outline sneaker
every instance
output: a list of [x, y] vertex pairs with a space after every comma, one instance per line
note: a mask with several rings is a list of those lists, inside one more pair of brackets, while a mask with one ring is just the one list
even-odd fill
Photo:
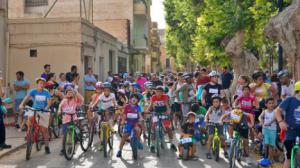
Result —
[[20, 125], [19, 124], [15, 124], [15, 127], [16, 129], [20, 129]]
[[170, 149], [174, 151], [175, 152], [177, 152], [177, 149], [175, 145], [173, 144], [171, 144]]
[[116, 156], [119, 158], [122, 157], [122, 152], [123, 151], [119, 150]]
[[1, 144], [0, 147], [2, 149], [10, 149], [11, 147], [11, 145], [8, 145], [4, 143], [5, 144]]
[[45, 148], [45, 152], [46, 154], [50, 154], [51, 152], [50, 153], [50, 149], [47, 145]]
[[151, 153], [155, 153], [155, 149], [154, 145], [151, 145], [150, 149]]

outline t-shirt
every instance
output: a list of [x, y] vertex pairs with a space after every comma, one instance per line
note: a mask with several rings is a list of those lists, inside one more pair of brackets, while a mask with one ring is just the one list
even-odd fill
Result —
[[151, 99], [151, 103], [155, 106], [154, 107], [155, 112], [159, 113], [163, 113], [167, 111], [167, 108], [166, 103], [167, 103], [169, 99], [167, 95], [165, 94], [161, 95], [163, 96], [158, 97], [157, 95], [153, 95]]
[[66, 74], [66, 81], [71, 83], [72, 82], [74, 73], [73, 72], [69, 72], [67, 73]]
[[283, 102], [278, 106], [286, 112], [285, 116], [285, 120], [288, 125], [294, 128], [300, 129], [300, 100], [299, 100], [295, 97], [289, 97], [283, 101]]
[[194, 132], [195, 128], [194, 123], [187, 122], [185, 123], [181, 126], [181, 128], [183, 133], [185, 134], [194, 135]]
[[[96, 83], [97, 81], [94, 75], [90, 75], [86, 74], [84, 77], [84, 82], [91, 82]], [[86, 85], [85, 83], [84, 87], [85, 85], [85, 90], [89, 90], [93, 91], [97, 89], [95, 87], [92, 83], [92, 85]]]
[[45, 89], [44, 89], [40, 92], [36, 89], [34, 89], [29, 92], [29, 96], [32, 98], [33, 104], [33, 108], [41, 110], [46, 108], [48, 104], [48, 102], [47, 102], [50, 97], [51, 99], [51, 94]]
[[275, 115], [275, 112], [273, 111], [269, 112], [271, 111], [265, 110], [264, 113], [265, 111], [264, 116], [264, 124], [263, 128], [266, 128], [270, 130], [276, 130], [277, 126], [275, 120], [272, 124], [268, 125], [264, 125], [269, 123], [274, 119]]
[[129, 124], [133, 125], [137, 123], [139, 118], [139, 114], [141, 111], [141, 107], [137, 105], [133, 105], [127, 104], [124, 108], [124, 114], [126, 117], [127, 124]]
[[241, 107], [242, 111], [253, 114], [254, 113], [252, 109], [253, 106], [256, 98], [253, 96], [249, 96], [247, 97], [243, 96], [239, 98], [238, 97], [238, 102], [240, 105], [240, 109]]
[[[255, 88], [254, 93], [257, 99], [260, 101], [263, 99], [264, 99], [268, 98], [269, 94], [269, 90], [271, 86], [271, 85], [267, 83], [263, 83], [260, 87]], [[253, 87], [255, 87], [255, 85], [257, 84], [254, 83], [250, 84], [251, 89]]]
[[41, 78], [46, 79], [47, 78], [47, 74], [46, 73], [42, 73], [44, 74], [41, 74]]
[[211, 107], [211, 113], [209, 115], [209, 122], [217, 124], [217, 122], [218, 124], [223, 114], [221, 108], [217, 108]]
[[204, 86], [204, 90], [205, 90], [207, 94], [206, 97], [206, 106], [210, 106], [211, 104], [211, 97], [215, 94], [220, 94], [222, 89], [223, 89], [221, 85], [220, 84], [216, 84], [212, 85], [213, 84], [209, 83]]
[[[182, 102], [187, 103], [189, 103], [193, 101], [195, 96], [193, 85], [191, 84], [184, 83], [180, 88], [177, 89], [181, 92], [182, 96]], [[186, 99], [183, 99], [184, 98]]]
[[110, 94], [109, 96], [105, 96], [103, 92], [99, 97], [100, 105], [100, 109], [107, 110], [109, 108], [114, 106], [113, 102], [115, 99], [115, 95], [114, 93], [110, 93]]
[[[176, 96], [175, 97], [174, 103], [175, 102], [179, 102], [181, 100], [182, 100], [182, 94], [183, 93], [179, 92], [179, 98], [180, 100], [178, 100]], [[184, 84], [176, 83], [175, 86], [176, 84], [176, 89], [182, 88], [180, 87]]]
[[202, 79], [198, 80], [197, 81], [197, 85], [196, 83], [197, 89], [199, 85], [205, 85], [210, 82], [210, 77], [208, 76], [204, 76]]
[[[73, 99], [69, 101], [68, 99], [63, 99], [61, 103], [61, 111], [68, 114], [76, 114], [74, 115], [73, 116], [73, 120], [77, 120], [76, 109], [77, 106], [81, 104], [81, 103], [80, 99]], [[65, 124], [71, 122], [71, 115], [63, 115], [62, 119], [62, 123]]]
[[233, 79], [233, 75], [231, 73], [227, 72], [221, 74], [222, 86], [224, 89], [228, 89], [230, 86], [231, 82]]
[[289, 97], [293, 95], [294, 90], [294, 86], [291, 82], [289, 85], [281, 85], [281, 96], [285, 96]]
[[[16, 91], [15, 99], [23, 99], [27, 94], [27, 90], [18, 90], [20, 91]], [[27, 80], [16, 80], [14, 83], [14, 85], [24, 87], [30, 84], [29, 83]]]

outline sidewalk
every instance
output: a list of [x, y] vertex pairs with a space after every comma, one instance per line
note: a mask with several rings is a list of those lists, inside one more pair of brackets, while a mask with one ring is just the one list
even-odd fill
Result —
[[[12, 145], [12, 148], [8, 149], [4, 149], [0, 150], [0, 159], [4, 156], [12, 153], [16, 151], [22, 147], [25, 146], [26, 143], [24, 139], [26, 133], [24, 132], [19, 132], [15, 127], [11, 126], [6, 126], [6, 144], [11, 145]], [[10, 118], [8, 118], [11, 120], [14, 120]]]

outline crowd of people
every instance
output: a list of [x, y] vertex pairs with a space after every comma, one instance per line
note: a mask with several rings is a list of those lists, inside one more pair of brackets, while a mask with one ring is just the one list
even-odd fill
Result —
[[[51, 65], [45, 64], [43, 73], [36, 80], [36, 86], [31, 86], [32, 90], [30, 88], [30, 82], [24, 78], [25, 74], [21, 71], [16, 72], [16, 80], [14, 84], [15, 98], [14, 96], [15, 127], [21, 131], [25, 131], [29, 125], [24, 122], [24, 106], [29, 105], [36, 109], [49, 109], [54, 106], [59, 114], [63, 112], [76, 113], [76, 105], [89, 104], [90, 109], [97, 107], [104, 112], [112, 127], [116, 118], [112, 109], [121, 108], [123, 112], [121, 125], [125, 125], [124, 135], [121, 141], [117, 157], [122, 157], [122, 149], [132, 129], [136, 129], [140, 141], [145, 131], [145, 125], [144, 120], [147, 113], [163, 113], [171, 117], [163, 120], [163, 125], [171, 143], [170, 148], [174, 151], [179, 150], [179, 158], [182, 157], [182, 145], [176, 145], [174, 133], [178, 129], [182, 137], [187, 134], [193, 136], [195, 131], [194, 119], [203, 114], [206, 125], [205, 130], [208, 134], [206, 158], [211, 159], [211, 142], [216, 127], [207, 123], [216, 123], [219, 137], [220, 136], [225, 157], [228, 157], [226, 139], [232, 139], [234, 130], [238, 131], [243, 139], [243, 156], [248, 159], [249, 153], [249, 143], [263, 142], [264, 146], [268, 147], [267, 156], [272, 162], [278, 132], [282, 131], [286, 132], [284, 143], [286, 151], [286, 160], [284, 164], [285, 168], [289, 167], [290, 153], [297, 136], [300, 136], [300, 81], [295, 81], [291, 78], [291, 74], [286, 70], [270, 75], [261, 70], [255, 71], [251, 77], [244, 75], [238, 77], [236, 86], [232, 90], [232, 85], [234, 78], [228, 67], [223, 67], [222, 72], [199, 67], [192, 73], [187, 72], [152, 74], [135, 73], [137, 74], [122, 73], [113, 75], [109, 71], [107, 81], [99, 81], [91, 68], [89, 68], [83, 78], [84, 87], [83, 94], [79, 93], [80, 78], [76, 66], [72, 66], [70, 72], [60, 74], [56, 80], [56, 74], [51, 72]], [[42, 125], [46, 148], [46, 153], [50, 153], [47, 125], [51, 119], [48, 113], [39, 113], [44, 122]], [[7, 148], [11, 146], [5, 144], [5, 130], [3, 122], [4, 111], [1, 107], [0, 118], [0, 148]], [[63, 129], [64, 131], [71, 118], [66, 115], [63, 119]], [[152, 143], [150, 147], [151, 152], [156, 152], [153, 143], [154, 137], [150, 136]], [[0, 97], [6, 97], [2, 91], [2, 81], [0, 81]], [[196, 159], [196, 153], [197, 140], [195, 140], [193, 155]], [[228, 132], [224, 131], [223, 127], [226, 122], [228, 126]], [[91, 113], [88, 109], [87, 118], [91, 121]], [[152, 132], [157, 121], [153, 121], [151, 132]], [[143, 144], [139, 143], [139, 149], [143, 149]]]

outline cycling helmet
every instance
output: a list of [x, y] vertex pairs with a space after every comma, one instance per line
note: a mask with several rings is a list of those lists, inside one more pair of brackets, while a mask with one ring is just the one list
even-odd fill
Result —
[[132, 87], [135, 89], [136, 89], [140, 90], [141, 88], [139, 84], [137, 83], [132, 83]]
[[211, 100], [212, 101], [215, 99], [219, 99], [221, 102], [222, 98], [221, 95], [217, 94], [213, 94], [215, 95], [212, 95]]
[[191, 111], [194, 112], [199, 112], [199, 104], [197, 103], [193, 103], [191, 106]]
[[294, 91], [300, 91], [300, 81], [299, 81], [295, 83], [294, 87]]
[[152, 88], [153, 87], [153, 83], [148, 81], [149, 82], [145, 82], [144, 85], [145, 88]]
[[283, 70], [279, 72], [278, 75], [279, 78], [284, 77], [288, 77], [289, 75], [289, 74], [288, 70]]
[[265, 76], [264, 72], [258, 71], [256, 72], [252, 75], [252, 79], [255, 80], [256, 80], [260, 77], [266, 78], [265, 77]]
[[216, 71], [212, 71], [209, 73], [209, 77], [211, 77], [220, 76], [218, 72]]
[[129, 81], [125, 81], [123, 85], [125, 87], [126, 87], [130, 86], [130, 82]]
[[107, 88], [111, 89], [112, 87], [111, 83], [107, 82], [104, 82], [103, 84], [103, 88]]
[[192, 78], [193, 75], [190, 73], [184, 73], [182, 77], [185, 79], [189, 79]]
[[68, 83], [64, 85], [64, 88], [65, 92], [70, 91], [74, 91], [75, 86], [71, 83]]
[[97, 82], [95, 86], [97, 90], [98, 89], [104, 88], [103, 87], [103, 83], [101, 82]]
[[49, 82], [46, 82], [44, 86], [46, 87], [44, 88], [50, 89], [54, 89], [55, 85], [55, 83], [51, 81], [47, 81]]
[[139, 101], [140, 99], [138, 94], [131, 94], [130, 97], [130, 99], [134, 97], [135, 98]]
[[186, 115], [188, 118], [191, 114], [192, 115], [195, 117], [197, 116], [196, 113], [192, 112], [188, 112]]
[[43, 81], [45, 82], [47, 81], [43, 78], [36, 78], [35, 82], [36, 81], [37, 84], [39, 81]]
[[124, 95], [125, 95], [125, 90], [124, 89], [120, 89], [116, 92], [121, 94]]
[[155, 90], [159, 90], [163, 92], [164, 92], [164, 87], [162, 86], [157, 86], [156, 85]]

